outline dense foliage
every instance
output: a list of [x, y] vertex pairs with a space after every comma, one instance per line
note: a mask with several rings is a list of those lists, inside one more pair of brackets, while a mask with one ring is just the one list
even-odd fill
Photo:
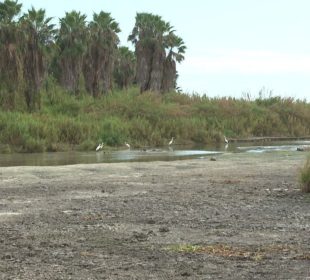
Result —
[[17, 151], [29, 152], [42, 151], [57, 151], [75, 148], [85, 150], [94, 150], [97, 144], [102, 142], [111, 146], [123, 146], [125, 141], [130, 142], [132, 146], [151, 146], [166, 145], [168, 141], [174, 135], [177, 144], [223, 142], [223, 135], [230, 137], [271, 136], [301, 136], [310, 135], [310, 104], [303, 101], [274, 97], [263, 99], [250, 100], [229, 98], [210, 98], [206, 96], [190, 95], [172, 92], [164, 95], [160, 95], [147, 92], [141, 95], [138, 88], [116, 91], [112, 94], [98, 98], [91, 97], [87, 94], [77, 97], [67, 92], [56, 83], [50, 80], [48, 91], [42, 91], [42, 105], [40, 111], [29, 113], [25, 111], [0, 111], [0, 140], [2, 152]]

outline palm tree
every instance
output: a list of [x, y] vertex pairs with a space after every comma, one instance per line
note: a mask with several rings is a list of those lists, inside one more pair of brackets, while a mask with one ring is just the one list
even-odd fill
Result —
[[0, 18], [2, 23], [11, 23], [15, 22], [12, 20], [17, 16], [18, 16], [21, 10], [22, 4], [18, 4], [18, 1], [16, 0], [6, 0], [2, 3], [1, 1], [0, 4]]
[[140, 86], [140, 92], [146, 91], [150, 89], [150, 78], [152, 69], [153, 53], [154, 45], [156, 42], [156, 33], [158, 33], [156, 29], [156, 22], [161, 21], [161, 18], [152, 14], [146, 13], [137, 13], [135, 25], [131, 33], [127, 39], [132, 42], [135, 46], [135, 51], [137, 60], [136, 69], [136, 77], [137, 81]]
[[58, 64], [59, 68], [57, 72], [59, 81], [62, 86], [68, 90], [77, 94], [79, 87], [79, 83], [82, 72], [83, 61], [87, 48], [87, 36], [86, 15], [79, 13], [81, 12], [72, 11], [65, 14], [65, 17], [60, 19], [60, 29], [56, 41], [59, 49], [58, 60]]
[[16, 99], [18, 90], [21, 84], [22, 76], [22, 64], [19, 46], [20, 42], [20, 33], [17, 21], [15, 21], [15, 17], [20, 13], [22, 4], [18, 4], [18, 1], [5, 0], [4, 2], [0, 2], [0, 82], [1, 86], [0, 91], [0, 100], [3, 107], [9, 109], [13, 109], [16, 104]]
[[[118, 34], [120, 31], [118, 23], [111, 17], [110, 13], [106, 13], [102, 11], [98, 14], [94, 12], [93, 19], [89, 24], [89, 42], [86, 56], [84, 62], [83, 69], [86, 87], [86, 88], [94, 97], [98, 97], [101, 90], [105, 93], [112, 89], [112, 85], [114, 62], [119, 41]], [[102, 81], [102, 87], [100, 87], [100, 81]]]
[[45, 18], [45, 10], [41, 9], [37, 10], [33, 8], [23, 15], [20, 19], [21, 28], [23, 32], [22, 52], [23, 70], [23, 76], [25, 84], [24, 92], [28, 109], [33, 110], [40, 107], [40, 89], [47, 70], [47, 61], [46, 56], [48, 48], [52, 45], [55, 32], [54, 25], [49, 22], [53, 19], [51, 18]]
[[[161, 92], [167, 88], [162, 86], [164, 80], [166, 84], [165, 69], [169, 69], [166, 55], [166, 51], [168, 51], [169, 61], [175, 58], [172, 51], [175, 46], [177, 36], [175, 35], [171, 25], [167, 22], [163, 21], [161, 17], [159, 16], [147, 13], [137, 13], [136, 18], [136, 22], [131, 34], [129, 35], [128, 40], [132, 42], [135, 46], [135, 50], [137, 58], [137, 68], [136, 73], [141, 92], [149, 90], [156, 92]], [[176, 75], [169, 77], [169, 84], [175, 84]], [[179, 52], [184, 54], [185, 47], [183, 43], [181, 44]], [[172, 69], [173, 63], [170, 63]]]
[[183, 40], [172, 32], [168, 32], [170, 33], [165, 37], [165, 47], [167, 51], [167, 56], [164, 62], [163, 76], [162, 85], [162, 91], [164, 92], [168, 92], [172, 90], [176, 89], [176, 81], [178, 76], [176, 68], [176, 62], [181, 63], [184, 59], [184, 55], [186, 47]]
[[115, 63], [114, 78], [117, 85], [119, 87], [124, 89], [128, 89], [128, 86], [133, 83], [133, 82], [135, 75], [135, 62], [136, 64], [135, 56], [133, 52], [129, 50], [129, 48], [123, 46], [118, 49], [118, 54]]

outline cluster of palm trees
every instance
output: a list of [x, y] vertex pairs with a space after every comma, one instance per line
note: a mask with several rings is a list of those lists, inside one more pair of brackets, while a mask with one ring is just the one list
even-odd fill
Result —
[[136, 73], [136, 78], [142, 92], [148, 90], [156, 92], [166, 92], [176, 88], [176, 83], [177, 74], [176, 67], [176, 61], [180, 62], [184, 59], [185, 47], [183, 40], [175, 34], [173, 27], [159, 16], [147, 13], [138, 13], [136, 16], [136, 20], [134, 28], [128, 38], [135, 46], [135, 51], [137, 60]]
[[42, 85], [48, 77], [52, 77], [65, 89], [73, 94], [78, 95], [82, 89], [94, 97], [110, 92], [114, 86], [125, 88], [135, 83], [140, 86], [141, 92], [148, 91], [163, 93], [175, 89], [177, 76], [176, 62], [180, 62], [184, 59], [185, 45], [181, 38], [176, 35], [171, 25], [158, 16], [147, 13], [137, 13], [135, 26], [127, 39], [135, 45], [135, 53], [125, 47], [119, 46], [119, 26], [109, 13], [104, 12], [94, 13], [91, 21], [87, 23], [86, 16], [76, 11], [67, 12], [64, 17], [60, 19], [58, 29], [52, 22], [52, 18], [46, 17], [45, 10], [32, 8], [26, 13], [20, 16], [22, 5], [16, 0], [5, 0], [0, 3], [0, 101], [3, 107], [13, 109], [22, 98], [30, 111], [40, 108], [40, 94]]

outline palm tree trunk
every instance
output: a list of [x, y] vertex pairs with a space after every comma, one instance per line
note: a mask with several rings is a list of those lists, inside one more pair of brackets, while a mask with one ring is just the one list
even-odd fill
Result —
[[175, 61], [168, 58], [167, 58], [164, 63], [163, 77], [162, 82], [162, 92], [165, 93], [174, 90], [176, 86], [176, 76], [177, 74], [176, 69], [176, 65]]
[[150, 89], [150, 81], [152, 62], [152, 53], [153, 55], [152, 49], [145, 47], [139, 42], [138, 41], [136, 45], [137, 61], [137, 71], [136, 69], [137, 77], [137, 81], [140, 86], [140, 92], [142, 92], [146, 91]]
[[40, 89], [44, 75], [44, 70], [43, 55], [38, 46], [37, 37], [35, 33], [30, 33], [29, 38], [24, 51], [25, 52], [24, 57], [24, 73], [25, 87], [26, 85], [25, 92], [25, 97], [27, 106], [30, 111], [37, 109], [35, 108], [40, 108]]
[[112, 89], [112, 81], [114, 65], [113, 57], [110, 56], [105, 60], [103, 64], [102, 77], [102, 88], [103, 94], [105, 94], [109, 93]]
[[0, 82], [1, 86], [0, 93], [0, 98], [2, 102], [2, 106], [7, 109], [13, 109], [15, 108], [18, 89], [21, 85], [22, 77], [22, 61], [20, 53], [18, 49], [18, 42], [11, 39], [15, 37], [11, 35], [17, 32], [14, 28], [6, 27], [2, 27], [0, 34], [0, 39], [2, 42], [0, 45]]
[[156, 43], [153, 56], [152, 65], [152, 69], [150, 77], [150, 83], [149, 87], [151, 91], [155, 92], [160, 93], [162, 86], [163, 73], [164, 67], [163, 63], [165, 59], [165, 52], [161, 45], [157, 44]]

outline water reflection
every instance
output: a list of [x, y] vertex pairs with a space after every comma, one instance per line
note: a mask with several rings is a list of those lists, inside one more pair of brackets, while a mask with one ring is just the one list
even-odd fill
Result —
[[234, 142], [227, 145], [223, 144], [206, 146], [188, 147], [184, 147], [178, 146], [161, 148], [135, 149], [131, 149], [108, 151], [104, 149], [98, 152], [78, 152], [74, 151], [68, 152], [44, 153], [22, 154], [0, 154], [0, 166], [43, 166], [62, 165], [86, 163], [107, 163], [118, 162], [139, 161], [143, 162], [148, 161], [166, 161], [196, 158], [207, 158], [215, 154], [230, 153], [239, 153], [243, 152], [254, 153], [258, 153], [284, 151], [296, 151], [298, 147], [310, 147], [310, 141], [295, 141], [283, 142], [262, 142], [240, 143]]
[[62, 165], [88, 163], [109, 163], [116, 162], [139, 161], [145, 162], [146, 161], [156, 161], [160, 160], [165, 161], [194, 158], [211, 155], [220, 152], [216, 151], [196, 150], [175, 150], [166, 148], [166, 149], [133, 150], [135, 149], [128, 150], [108, 151], [102, 150], [98, 152], [78, 152], [74, 151], [68, 152], [43, 153], [21, 154], [4, 154], [0, 155], [0, 166], [43, 166]]

